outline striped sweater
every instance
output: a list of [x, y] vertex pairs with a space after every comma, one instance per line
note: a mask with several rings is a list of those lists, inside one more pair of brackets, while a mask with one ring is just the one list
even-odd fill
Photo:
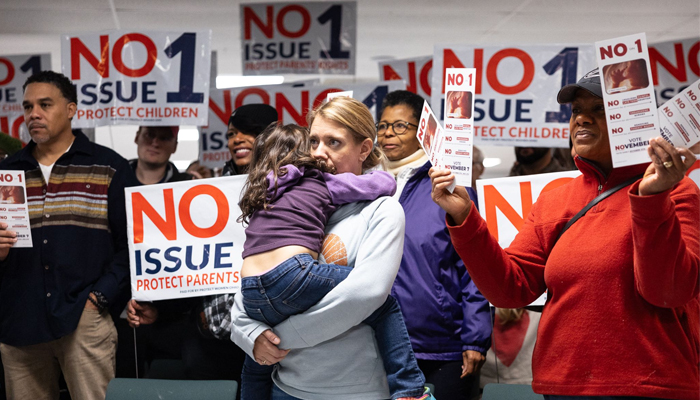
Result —
[[27, 195], [33, 243], [33, 248], [12, 249], [5, 261], [0, 264], [0, 342], [15, 346], [43, 343], [57, 339], [73, 332], [76, 328], [90, 291], [95, 290], [102, 292], [110, 303], [110, 309], [121, 311], [128, 296], [128, 283], [129, 273], [124, 196], [124, 188], [138, 183], [126, 160], [110, 149], [90, 142], [84, 134], [74, 130], [75, 140], [68, 152], [61, 156], [52, 168], [49, 183], [45, 182], [38, 163], [31, 154], [36, 145], [32, 141], [23, 150], [0, 163], [0, 170], [24, 170], [26, 175]]

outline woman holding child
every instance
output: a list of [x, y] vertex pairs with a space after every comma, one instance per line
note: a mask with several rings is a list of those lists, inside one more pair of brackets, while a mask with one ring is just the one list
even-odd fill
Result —
[[[382, 358], [379, 354], [373, 330], [362, 322], [386, 301], [399, 266], [403, 245], [404, 221], [403, 211], [397, 202], [389, 197], [381, 197], [375, 200], [348, 204], [337, 209], [330, 217], [325, 226], [325, 238], [319, 259], [325, 262], [354, 268], [348, 276], [316, 304], [301, 314], [293, 315], [274, 327], [274, 334], [270, 327], [247, 316], [243, 306], [243, 296], [237, 296], [232, 313], [233, 325], [232, 340], [262, 365], [278, 363], [273, 372], [274, 387], [272, 394], [273, 399], [357, 399], [386, 399], [391, 397]], [[370, 111], [361, 102], [348, 98], [336, 98], [320, 107], [309, 115], [311, 154], [316, 158], [323, 161], [337, 173], [351, 173], [358, 175], [378, 165], [383, 157], [381, 151], [373, 145], [377, 133]]]

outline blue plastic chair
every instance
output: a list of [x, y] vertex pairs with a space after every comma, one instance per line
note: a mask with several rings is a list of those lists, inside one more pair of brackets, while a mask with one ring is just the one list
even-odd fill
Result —
[[238, 383], [234, 381], [222, 380], [214, 381], [198, 380], [200, 381], [185, 380], [138, 379], [123, 378], [114, 378], [108, 385], [106, 396], [106, 400], [185, 400], [196, 399], [219, 400], [235, 400]]
[[511, 384], [500, 384], [493, 383], [485, 385], [483, 392], [482, 400], [544, 400], [543, 396], [533, 392], [531, 385]]

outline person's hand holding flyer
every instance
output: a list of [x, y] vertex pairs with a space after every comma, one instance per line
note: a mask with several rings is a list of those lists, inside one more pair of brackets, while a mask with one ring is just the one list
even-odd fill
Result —
[[16, 232], [17, 241], [13, 247], [20, 248], [27, 248], [32, 247], [32, 242], [27, 200], [25, 178], [24, 171], [5, 170], [0, 172], [0, 221], [7, 223], [7, 230]]

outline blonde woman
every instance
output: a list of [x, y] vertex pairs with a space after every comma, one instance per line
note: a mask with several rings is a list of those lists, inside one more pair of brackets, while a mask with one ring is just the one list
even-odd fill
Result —
[[[387, 196], [373, 201], [352, 203], [341, 207], [330, 217], [325, 229], [325, 240], [319, 259], [325, 262], [352, 267], [353, 271], [318, 303], [303, 313], [292, 316], [274, 327], [274, 334], [270, 327], [247, 317], [242, 304], [242, 296], [236, 296], [232, 314], [233, 326], [231, 339], [255, 360], [263, 360], [267, 363], [277, 363], [273, 373], [274, 386], [271, 399], [362, 399], [373, 400], [390, 398], [383, 362], [378, 352], [372, 329], [361, 322], [386, 301], [399, 266], [403, 245], [404, 221], [403, 211], [396, 201]], [[349, 172], [358, 175], [378, 165], [384, 156], [374, 145], [376, 131], [370, 111], [361, 103], [349, 98], [337, 98], [310, 113], [309, 119], [312, 155], [340, 173]]]

